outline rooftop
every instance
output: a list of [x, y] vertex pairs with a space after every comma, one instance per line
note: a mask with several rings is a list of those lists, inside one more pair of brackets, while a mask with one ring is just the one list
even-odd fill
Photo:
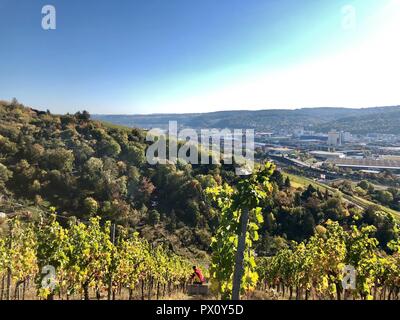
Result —
[[364, 159], [338, 159], [330, 161], [336, 165], [336, 166], [341, 167], [347, 167], [366, 168], [389, 169], [391, 169], [400, 170], [400, 160], [384, 160]]

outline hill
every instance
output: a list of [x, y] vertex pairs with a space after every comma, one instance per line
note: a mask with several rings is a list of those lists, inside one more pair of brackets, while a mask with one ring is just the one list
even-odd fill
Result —
[[[152, 243], [164, 242], [170, 249], [180, 254], [205, 260], [210, 249], [211, 238], [219, 224], [219, 211], [205, 194], [205, 188], [228, 183], [234, 187], [240, 178], [235, 176], [232, 166], [210, 165], [171, 164], [154, 166], [147, 163], [145, 153], [148, 144], [145, 140], [145, 132], [139, 129], [123, 127], [93, 120], [87, 112], [79, 112], [73, 115], [57, 115], [25, 107], [17, 102], [0, 102], [0, 210], [8, 214], [21, 214], [29, 219], [49, 210], [50, 206], [56, 207], [60, 221], [78, 218], [86, 222], [90, 217], [97, 216], [138, 232]], [[314, 235], [316, 228], [330, 220], [337, 221], [347, 230], [353, 225], [373, 224], [376, 228], [376, 236], [382, 248], [387, 250], [387, 243], [397, 237], [394, 217], [375, 206], [361, 208], [353, 203], [342, 199], [341, 195], [314, 185], [298, 185], [283, 176], [277, 169], [271, 179], [274, 191], [263, 207], [264, 221], [260, 228], [260, 240], [257, 244], [258, 253], [262, 255], [275, 254], [280, 248], [288, 246], [293, 241], [302, 242]], [[322, 109], [319, 116], [333, 117], [332, 110]], [[217, 114], [228, 122], [229, 111]], [[303, 117], [312, 110], [299, 111]], [[270, 111], [276, 113], [279, 118], [284, 111]], [[339, 112], [354, 112], [347, 109]]]
[[149, 166], [144, 155], [146, 149], [145, 134], [142, 130], [115, 126], [90, 120], [90, 115], [86, 112], [80, 112], [73, 115], [57, 115], [25, 107], [14, 100], [14, 102], [0, 102], [0, 210], [13, 215], [18, 207], [24, 208], [17, 212], [37, 212], [32, 207], [45, 211], [51, 206], [56, 207], [59, 214], [67, 219], [74, 217], [84, 220], [96, 215], [145, 234], [148, 239], [156, 241], [163, 239], [175, 250], [183, 250], [188, 254], [203, 256], [204, 251], [208, 250], [213, 226], [215, 225], [214, 213], [203, 200], [203, 189], [221, 180], [222, 168], [193, 168], [189, 165]]
[[253, 128], [260, 131], [269, 130], [277, 131], [286, 130], [290, 130], [297, 127], [302, 127], [312, 130], [327, 132], [332, 129], [348, 131], [355, 134], [370, 133], [378, 133], [399, 134], [400, 130], [397, 124], [400, 117], [400, 106], [394, 107], [384, 107], [357, 109], [337, 108], [309, 108], [293, 110], [271, 110], [249, 111], [226, 111], [198, 114], [164, 114], [142, 115], [93, 115], [94, 119], [111, 122], [111, 123], [133, 127], [150, 128], [163, 128], [168, 125], [168, 121], [176, 120], [180, 126], [184, 127], [201, 128]]

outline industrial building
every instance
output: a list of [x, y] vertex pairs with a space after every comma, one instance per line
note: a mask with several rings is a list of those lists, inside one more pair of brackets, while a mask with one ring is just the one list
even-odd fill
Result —
[[385, 170], [400, 171], [400, 160], [389, 160], [377, 159], [379, 160], [371, 159], [349, 159], [336, 159], [331, 161], [335, 166], [340, 167], [356, 169], [361, 170]]
[[310, 154], [316, 158], [319, 159], [325, 160], [329, 160], [345, 158], [345, 154], [340, 152], [336, 152], [318, 151], [311, 151]]
[[328, 133], [328, 145], [333, 146], [338, 146], [342, 145], [342, 139], [341, 134], [340, 132], [332, 131]]

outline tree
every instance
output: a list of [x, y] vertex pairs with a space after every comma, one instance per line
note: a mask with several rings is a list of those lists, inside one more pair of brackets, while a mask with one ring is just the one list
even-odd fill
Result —
[[289, 176], [288, 176], [285, 181], [285, 188], [290, 188], [291, 186], [291, 182]]
[[85, 122], [90, 120], [90, 115], [88, 111], [84, 110], [83, 112], [78, 111], [75, 115], [75, 116], [77, 119]]
[[13, 174], [12, 171], [8, 170], [6, 166], [1, 163], [0, 164], [0, 191], [4, 192], [6, 182], [11, 178]]
[[157, 225], [160, 221], [160, 215], [158, 211], [154, 209], [149, 211], [149, 215], [148, 219], [150, 224], [154, 226], [155, 225]]
[[73, 151], [62, 148], [57, 148], [55, 149], [47, 150], [45, 155], [47, 168], [61, 171], [64, 172], [71, 172], [73, 168], [74, 158]]
[[89, 197], [84, 200], [84, 206], [86, 213], [90, 216], [94, 216], [96, 215], [99, 208], [99, 206], [96, 200], [91, 197]]
[[141, 167], [146, 161], [145, 155], [145, 151], [135, 143], [129, 143], [126, 147], [125, 157], [128, 162], [137, 167]]
[[16, 99], [18, 98], [13, 97], [10, 104], [12, 107], [17, 107], [19, 104], [18, 100]]
[[121, 148], [119, 144], [113, 139], [110, 137], [109, 137], [101, 139], [98, 143], [98, 152], [100, 156], [105, 157], [114, 157], [118, 156], [121, 152]]
[[285, 180], [284, 182], [284, 178], [282, 174], [279, 170], [275, 170], [272, 175], [271, 178], [271, 182], [275, 182], [277, 184], [280, 189], [284, 186]]
[[370, 185], [368, 181], [364, 180], [363, 180], [359, 182], [358, 185], [358, 186], [364, 190], [366, 190], [366, 192], [369, 188], [369, 184]]
[[378, 201], [385, 205], [388, 205], [392, 203], [394, 199], [393, 196], [393, 194], [388, 191], [384, 190], [380, 190], [382, 191], [378, 191], [377, 196]]
[[147, 177], [143, 177], [140, 183], [139, 190], [139, 195], [140, 193], [139, 200], [142, 204], [148, 202], [151, 196], [155, 190], [156, 189], [152, 182]]
[[304, 191], [301, 196], [302, 200], [306, 200], [312, 196], [313, 194], [317, 192], [317, 191], [314, 187], [314, 186], [310, 184], [307, 188], [308, 189]]

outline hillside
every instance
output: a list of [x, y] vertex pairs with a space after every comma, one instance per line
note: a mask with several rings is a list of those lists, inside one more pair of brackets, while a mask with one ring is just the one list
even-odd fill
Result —
[[[220, 185], [225, 182], [234, 185], [238, 180], [231, 167], [218, 165], [193, 165], [176, 164], [152, 166], [147, 163], [145, 156], [146, 145], [144, 131], [92, 120], [87, 111], [73, 115], [55, 115], [25, 107], [15, 102], [0, 102], [0, 186], [2, 194], [0, 210], [11, 212], [15, 206], [7, 206], [7, 202], [23, 203], [23, 211], [33, 212], [29, 208], [34, 207], [45, 211], [53, 205], [62, 216], [84, 219], [97, 215], [137, 231], [152, 241], [166, 241], [173, 250], [183, 250], [186, 255], [197, 255], [204, 258], [204, 253], [210, 250], [211, 237], [218, 225], [218, 210], [211, 205], [204, 192], [205, 188]], [[274, 175], [274, 196], [264, 209], [265, 221], [259, 247], [260, 252], [270, 253], [275, 241], [303, 241], [312, 235], [316, 226], [324, 223], [329, 219], [337, 220], [344, 226], [352, 224], [353, 215], [360, 215], [359, 209], [344, 201], [331, 199], [332, 195], [322, 195], [320, 191], [304, 186], [300, 189], [286, 186], [281, 175], [278, 171]], [[385, 234], [384, 228], [394, 228], [394, 219], [386, 215], [375, 219], [383, 248], [393, 235]], [[334, 116], [333, 110], [323, 109], [319, 112], [327, 118]], [[275, 113], [278, 118], [285, 111], [259, 111], [268, 114]], [[311, 110], [296, 111], [305, 117]], [[220, 118], [229, 116], [230, 112], [220, 113]], [[357, 112], [342, 109], [339, 113]], [[369, 210], [373, 216], [379, 208]], [[382, 219], [389, 219], [382, 225]], [[310, 209], [309, 200], [313, 203]]]
[[[333, 298], [334, 292], [329, 290], [324, 279], [332, 275], [331, 260], [338, 261], [332, 284], [340, 284], [340, 266], [350, 263], [373, 279], [368, 270], [382, 270], [384, 263], [397, 263], [397, 254], [392, 255], [399, 240], [398, 225], [394, 216], [385, 207], [348, 196], [344, 193], [302, 177], [283, 173], [270, 164], [266, 165], [266, 180], [256, 173], [247, 179], [235, 177], [231, 167], [176, 164], [152, 166], [147, 163], [145, 153], [147, 146], [144, 131], [92, 120], [90, 114], [84, 111], [71, 115], [55, 115], [23, 106], [15, 101], [0, 103], [0, 211], [6, 214], [0, 220], [0, 256], [9, 257], [0, 261], [0, 275], [5, 275], [10, 269], [14, 284], [9, 283], [5, 298], [20, 298], [18, 289], [27, 279], [39, 276], [37, 267], [56, 262], [69, 276], [68, 280], [74, 291], [66, 290], [61, 282], [59, 296], [75, 299], [105, 298], [107, 289], [109, 299], [144, 298], [145, 286], [148, 299], [184, 292], [191, 266], [198, 263], [210, 275], [211, 282], [220, 281], [218, 274], [228, 274], [228, 278], [222, 281], [230, 282], [234, 258], [235, 236], [238, 225], [237, 206], [247, 202], [251, 205], [257, 204], [250, 219], [248, 235], [252, 235], [250, 272], [258, 272], [247, 279], [254, 289], [263, 290], [265, 284], [283, 280], [286, 287], [290, 286], [297, 277], [310, 278], [298, 272], [299, 261], [312, 261], [306, 272], [317, 276], [308, 287], [325, 288], [320, 294], [320, 299]], [[362, 282], [355, 296], [365, 299], [371, 296], [373, 281]], [[31, 296], [52, 297], [52, 293], [39, 291]], [[385, 274], [383, 278], [390, 288], [396, 285], [389, 281], [392, 277]], [[396, 269], [390, 269], [389, 273], [398, 278]], [[21, 269], [19, 262], [23, 258], [25, 268]], [[359, 252], [359, 248], [369, 248], [367, 252]], [[257, 201], [247, 201], [256, 195]], [[322, 259], [326, 267], [320, 269]], [[3, 261], [12, 261], [11, 267]], [[110, 283], [110, 275], [116, 277]], [[12, 286], [15, 294], [9, 294]], [[218, 294], [230, 294], [229, 290]], [[286, 273], [287, 266], [293, 271]], [[266, 191], [260, 187], [261, 180]], [[115, 290], [124, 286], [125, 290]]]
[[184, 127], [201, 128], [253, 128], [259, 130], [272, 130], [276, 131], [285, 130], [289, 130], [298, 127], [303, 127], [312, 130], [327, 132], [332, 129], [348, 131], [354, 133], [387, 133], [396, 134], [400, 133], [397, 123], [400, 118], [400, 106], [395, 107], [386, 107], [357, 109], [335, 108], [315, 108], [292, 110], [272, 110], [250, 111], [228, 111], [197, 114], [165, 114], [143, 115], [93, 115], [95, 119], [106, 121], [125, 126], [146, 128], [159, 127], [164, 128], [172, 120], [178, 121], [179, 125]]
[[[218, 186], [225, 182], [234, 185], [238, 180], [230, 166], [217, 166], [173, 164], [153, 166], [148, 164], [145, 157], [146, 144], [143, 130], [93, 121], [87, 111], [73, 115], [55, 115], [26, 107], [15, 102], [0, 102], [0, 185], [2, 196], [0, 203], [3, 211], [12, 212], [16, 206], [9, 207], [8, 202], [22, 203], [23, 212], [45, 211], [53, 205], [63, 217], [75, 217], [86, 220], [96, 215], [137, 231], [152, 241], [163, 241], [175, 250], [182, 251], [187, 255], [203, 258], [210, 247], [211, 236], [218, 225], [218, 210], [211, 205], [204, 192], [207, 187]], [[354, 215], [360, 215], [360, 209], [341, 199], [331, 199], [334, 195], [323, 195], [313, 187], [293, 188], [286, 184], [280, 172], [273, 174], [274, 195], [264, 209], [265, 222], [262, 226], [261, 240], [258, 246], [261, 253], [270, 253], [276, 241], [302, 241], [314, 234], [314, 228], [330, 219], [338, 221], [344, 226], [352, 224]], [[381, 228], [394, 228], [394, 218], [378, 213], [376, 217], [368, 220], [377, 226], [377, 233], [383, 247], [394, 237]], [[333, 110], [321, 109], [320, 116], [333, 117]], [[283, 111], [264, 111], [280, 116]], [[373, 215], [380, 208], [372, 208], [369, 213]], [[312, 113], [311, 110], [296, 111], [303, 114]], [[227, 117], [231, 112], [224, 112], [219, 117]], [[342, 113], [359, 111], [341, 110]], [[356, 223], [363, 223], [362, 218]]]
[[15, 102], [0, 102], [0, 211], [12, 214], [21, 206], [21, 211], [32, 213], [31, 207], [46, 211], [50, 206], [56, 207], [59, 214], [65, 217], [77, 217], [84, 220], [96, 215], [141, 232], [150, 240], [165, 238], [175, 250], [183, 249], [187, 254], [204, 256], [203, 252], [208, 250], [212, 231], [215, 221], [212, 211], [203, 200], [203, 189], [221, 180], [222, 169], [185, 166], [149, 166], [146, 161], [145, 154], [146, 145], [144, 132], [138, 129], [122, 128], [90, 120], [90, 115], [85, 112], [72, 115], [55, 115], [25, 107]]
[[398, 124], [400, 119], [400, 108], [389, 108], [380, 110], [377, 112], [350, 116], [337, 119], [332, 122], [319, 125], [318, 128], [322, 131], [328, 131], [332, 128], [359, 134], [378, 133], [385, 134], [400, 134], [400, 128]]

